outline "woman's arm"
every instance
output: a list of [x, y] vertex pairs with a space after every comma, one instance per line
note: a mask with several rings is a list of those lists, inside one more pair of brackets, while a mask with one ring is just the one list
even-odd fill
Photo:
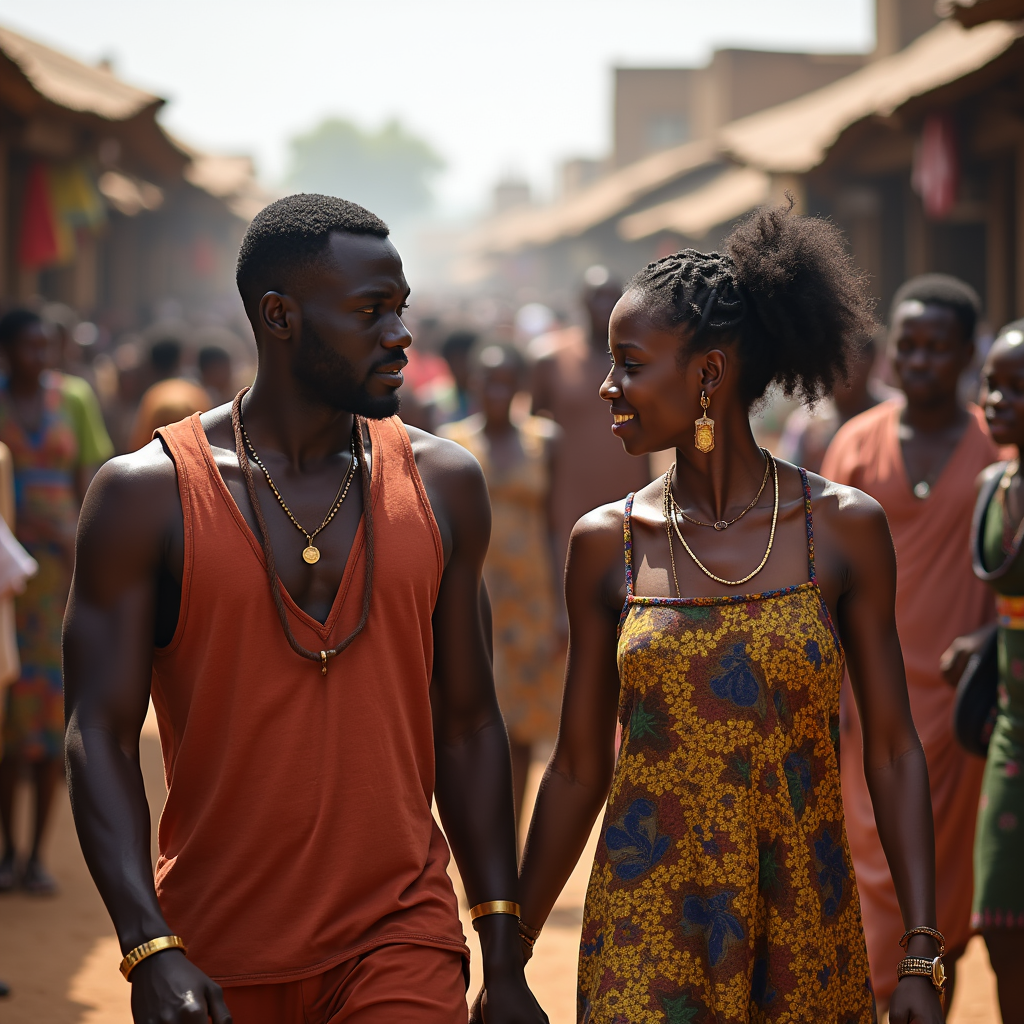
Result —
[[566, 581], [566, 598], [570, 628], [566, 678], [558, 738], [540, 788], [527, 839], [521, 871], [520, 898], [523, 923], [536, 929], [542, 926], [580, 856], [610, 788], [615, 758], [614, 742], [619, 685], [616, 657], [617, 613], [609, 596], [609, 579], [616, 570], [622, 576], [622, 509], [606, 508], [589, 514], [576, 525], [570, 543]]
[[[848, 584], [839, 603], [839, 627], [847, 658], [847, 664], [862, 724], [864, 769], [879, 834], [897, 894], [905, 928], [936, 926], [934, 837], [927, 763], [911, 714], [901, 649], [895, 621], [896, 559], [884, 512], [871, 498], [854, 491], [840, 514], [848, 567]], [[890, 1024], [904, 1024], [911, 1021], [939, 1024], [943, 1019], [940, 1003], [929, 979], [909, 976], [899, 983], [890, 1005]], [[939, 952], [934, 939], [919, 934], [910, 939], [907, 955], [932, 958]], [[902, 957], [895, 934], [892, 949], [893, 957]]]

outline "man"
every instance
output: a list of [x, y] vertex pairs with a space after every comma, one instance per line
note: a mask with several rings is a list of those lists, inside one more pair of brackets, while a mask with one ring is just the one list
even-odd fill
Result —
[[232, 391], [233, 369], [231, 356], [225, 348], [215, 344], [207, 344], [200, 348], [197, 359], [200, 381], [213, 402], [229, 401], [233, 396]]
[[851, 419], [891, 397], [895, 397], [895, 391], [873, 376], [878, 353], [875, 337], [867, 337], [849, 369], [849, 377], [845, 385], [837, 387], [832, 397], [824, 399], [812, 407], [801, 405], [788, 415], [776, 453], [779, 457], [815, 473], [819, 472], [826, 450], [839, 428]]
[[593, 508], [618, 499], [650, 482], [649, 460], [626, 455], [619, 440], [612, 434], [610, 416], [598, 392], [608, 372], [608, 325], [612, 310], [623, 292], [620, 285], [611, 279], [605, 267], [595, 266], [587, 269], [582, 299], [586, 317], [586, 328], [572, 327], [533, 339], [528, 352], [534, 361], [532, 387], [533, 413], [550, 417], [562, 428], [562, 437], [552, 469], [551, 515], [555, 544], [554, 556], [559, 581], [563, 573], [570, 534], [578, 519]]
[[[167, 947], [130, 970], [134, 1020], [295, 1024], [452, 1024], [466, 1021], [463, 936], [446, 867], [449, 849], [429, 810], [433, 793], [472, 905], [516, 899], [516, 858], [509, 748], [492, 685], [481, 577], [491, 518], [479, 465], [458, 445], [405, 426], [395, 416], [410, 335], [400, 318], [410, 291], [384, 222], [355, 204], [319, 195], [281, 199], [256, 216], [241, 247], [236, 278], [258, 345], [258, 373], [245, 399], [173, 425], [140, 451], [107, 464], [89, 493], [79, 538], [76, 580], [65, 632], [69, 765], [75, 815], [82, 846], [126, 954], [154, 938], [179, 936], [189, 952]], [[483, 949], [486, 1021], [538, 1024], [546, 1019], [525, 985], [516, 918], [486, 905], [477, 925]], [[152, 680], [168, 783], [154, 887], [138, 742]]]
[[[969, 540], [977, 475], [999, 456], [980, 409], [958, 399], [958, 383], [974, 356], [973, 338], [981, 302], [971, 287], [946, 275], [925, 275], [903, 284], [893, 300], [889, 354], [905, 400], [889, 400], [851, 420], [838, 431], [823, 461], [822, 476], [860, 488], [878, 500], [888, 516], [898, 563], [896, 619], [903, 650], [913, 716], [927, 756], [936, 832], [938, 926], [947, 939], [947, 971], [952, 986], [956, 962], [970, 935], [973, 838], [984, 762], [965, 753], [955, 741], [951, 722], [955, 692], [939, 667], [955, 638], [974, 632], [993, 620], [991, 596], [972, 573]], [[841, 773], [850, 844], [860, 891], [873, 982], [881, 1013], [885, 1010], [897, 982], [898, 949], [893, 949], [891, 936], [902, 931], [900, 911], [876, 829], [862, 766], [859, 720], [847, 688], [844, 698]]]

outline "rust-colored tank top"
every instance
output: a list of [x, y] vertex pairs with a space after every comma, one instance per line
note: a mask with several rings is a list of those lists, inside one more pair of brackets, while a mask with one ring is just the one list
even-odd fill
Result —
[[[367, 626], [347, 650], [331, 661], [328, 674], [290, 649], [273, 602], [261, 547], [223, 482], [198, 415], [159, 430], [176, 464], [184, 522], [184, 566], [179, 623], [171, 643], [154, 654], [152, 692], [161, 735], [168, 795], [159, 826], [158, 895], [169, 925], [188, 944], [190, 960], [224, 986], [289, 981], [316, 974], [376, 946], [399, 941], [466, 951], [454, 893], [446, 871], [450, 851], [430, 812], [435, 773], [429, 689], [433, 653], [431, 619], [443, 567], [441, 541], [405, 430], [399, 418], [370, 422], [375, 553], [373, 597]], [[350, 633], [360, 617], [366, 552], [361, 522], [336, 599], [325, 625], [309, 617], [283, 592], [295, 638], [309, 649], [330, 648]]]

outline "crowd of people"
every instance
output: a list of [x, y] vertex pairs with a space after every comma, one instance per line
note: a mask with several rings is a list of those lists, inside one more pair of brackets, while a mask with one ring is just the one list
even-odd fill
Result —
[[[1024, 505], [1017, 451], [1024, 440], [1024, 320], [1004, 326], [987, 352], [976, 350], [982, 303], [969, 284], [935, 273], [905, 283], [882, 326], [833, 226], [780, 209], [761, 210], [732, 233], [724, 254], [683, 251], [641, 268], [626, 286], [596, 265], [583, 278], [578, 323], [519, 338], [453, 322], [418, 354], [402, 316], [409, 289], [385, 225], [365, 209], [329, 197], [295, 196], [273, 204], [255, 219], [240, 253], [238, 283], [259, 352], [256, 375], [226, 336], [163, 324], [99, 357], [62, 311], [14, 309], [0, 320], [0, 513], [0, 603], [14, 595], [18, 661], [6, 687], [0, 784], [0, 891], [54, 892], [40, 846], [67, 756], [81, 845], [120, 936], [137, 1021], [174, 1010], [247, 1024], [271, 1020], [464, 1021], [463, 942], [446, 873], [446, 842], [429, 816], [432, 793], [481, 935], [485, 982], [471, 1020], [544, 1021], [521, 972], [602, 808], [605, 815], [586, 903], [579, 967], [579, 1021], [706, 1020], [939, 1021], [969, 937], [982, 933], [997, 977], [1004, 1024], [1024, 1023], [1013, 970], [1024, 962]], [[154, 884], [135, 747], [152, 689], [170, 783]], [[800, 399], [773, 451], [755, 442], [750, 411], [779, 393]], [[35, 829], [18, 850], [11, 811], [19, 778], [32, 784]], [[522, 815], [529, 764], [553, 748], [530, 822]], [[982, 725], [965, 745], [965, 714], [980, 707]], [[4, 459], [13, 467], [13, 499], [3, 503]]]

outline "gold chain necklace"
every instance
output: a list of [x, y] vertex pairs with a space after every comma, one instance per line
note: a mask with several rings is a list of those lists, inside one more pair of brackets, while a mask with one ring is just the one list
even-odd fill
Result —
[[355, 436], [354, 431], [350, 447], [351, 453], [351, 463], [337, 495], [327, 515], [318, 527], [310, 533], [297, 520], [287, 505], [254, 447], [243, 425], [240, 422], [241, 432], [246, 445], [254, 460], [263, 473], [271, 490], [289, 519], [306, 538], [307, 545], [302, 552], [302, 559], [311, 566], [320, 560], [321, 552], [313, 543], [314, 538], [328, 525], [342, 505], [348, 493], [358, 461], [355, 450]]
[[761, 448], [761, 452], [765, 457], [765, 470], [759, 490], [750, 503], [735, 518], [728, 520], [720, 520], [713, 523], [706, 523], [687, 514], [675, 501], [674, 496], [672, 498], [672, 505], [676, 512], [684, 519], [692, 524], [704, 527], [712, 527], [717, 531], [723, 531], [735, 523], [754, 507], [760, 499], [767, 482], [771, 466], [771, 459], [767, 449]]
[[739, 586], [749, 581], [763, 569], [767, 562], [773, 546], [777, 523], [780, 497], [777, 468], [774, 458], [766, 451], [765, 453], [770, 462], [774, 481], [774, 507], [770, 535], [765, 553], [758, 566], [750, 573], [739, 580], [726, 580], [711, 572], [697, 557], [688, 544], [681, 531], [676, 513], [677, 506], [671, 491], [671, 479], [675, 469], [675, 462], [665, 475], [663, 502], [663, 509], [668, 537], [673, 576], [677, 597], [681, 597], [676, 570], [672, 537], [672, 527], [680, 542], [693, 561], [703, 573], [716, 582], [725, 586]]

